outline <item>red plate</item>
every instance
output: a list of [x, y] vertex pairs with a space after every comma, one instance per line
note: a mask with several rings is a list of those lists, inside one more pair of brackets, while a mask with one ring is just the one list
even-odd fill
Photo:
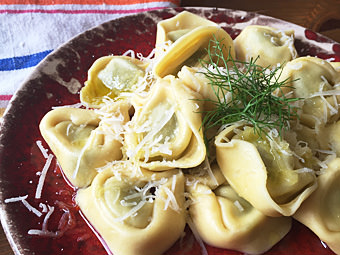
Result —
[[[79, 89], [87, 78], [87, 70], [98, 57], [112, 54], [119, 55], [130, 49], [147, 56], [154, 47], [157, 21], [171, 17], [185, 9], [183, 8], [152, 11], [129, 16], [107, 22], [76, 37], [52, 53], [37, 67], [35, 71], [17, 92], [13, 98], [2, 122], [0, 142], [0, 191], [1, 221], [11, 245], [16, 254], [43, 255], [41, 254], [85, 255], [94, 254], [99, 255], [108, 253], [99, 239], [84, 220], [74, 202], [74, 191], [64, 180], [57, 163], [53, 160], [46, 177], [41, 199], [35, 199], [35, 192], [39, 178], [37, 172], [42, 170], [46, 161], [36, 145], [37, 140], [43, 141], [43, 147], [48, 148], [41, 136], [38, 127], [41, 118], [54, 106], [68, 105], [79, 102]], [[296, 41], [295, 45], [300, 56], [311, 55], [340, 62], [340, 45], [329, 39], [293, 24], [269, 17], [247, 12], [213, 8], [184, 8], [220, 24], [234, 39], [245, 26], [252, 24], [268, 25], [282, 29], [295, 29]], [[329, 249], [325, 248], [317, 237], [311, 231], [295, 221], [289, 234], [266, 254], [316, 254], [333, 254]], [[54, 206], [55, 210], [48, 222], [48, 230], [64, 232], [58, 238], [27, 235], [29, 229], [41, 229], [45, 215], [38, 217], [27, 209], [22, 202], [4, 203], [5, 199], [24, 195], [28, 195], [26, 201], [36, 208], [42, 203]], [[170, 255], [201, 254], [201, 249], [188, 229], [187, 234], [182, 240], [177, 242], [166, 254]], [[241, 254], [237, 252], [219, 249], [207, 246], [208, 254], [213, 255]]]

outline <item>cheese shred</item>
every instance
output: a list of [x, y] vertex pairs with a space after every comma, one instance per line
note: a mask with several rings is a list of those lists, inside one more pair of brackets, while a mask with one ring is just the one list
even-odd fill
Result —
[[42, 190], [45, 180], [47, 172], [51, 164], [52, 160], [54, 156], [51, 154], [49, 154], [47, 159], [40, 176], [35, 195], [36, 200], [41, 198]]
[[25, 207], [31, 212], [35, 214], [36, 216], [41, 217], [42, 215], [42, 213], [34, 207], [26, 200], [28, 197], [28, 195], [24, 195], [26, 196], [22, 196], [10, 198], [4, 200], [5, 203], [20, 202], [22, 202]]

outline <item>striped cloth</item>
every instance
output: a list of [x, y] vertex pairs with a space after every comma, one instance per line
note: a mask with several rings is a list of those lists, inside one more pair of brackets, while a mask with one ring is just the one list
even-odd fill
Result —
[[180, 5], [180, 0], [0, 0], [0, 112], [1, 116], [11, 97], [16, 90], [20, 85], [29, 75], [37, 64], [48, 54], [57, 47], [79, 33], [106, 21], [125, 15], [162, 8], [175, 7]]

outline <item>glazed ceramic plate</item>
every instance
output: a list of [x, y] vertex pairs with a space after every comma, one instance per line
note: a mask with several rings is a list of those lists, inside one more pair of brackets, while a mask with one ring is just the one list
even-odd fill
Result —
[[[151, 52], [155, 44], [156, 25], [158, 21], [171, 17], [184, 10], [183, 8], [152, 11], [125, 17], [107, 22], [76, 37], [49, 55], [36, 69], [32, 75], [15, 94], [3, 119], [0, 142], [0, 185], [1, 219], [6, 234], [15, 253], [20, 255], [27, 254], [31, 255], [54, 254], [72, 255], [77, 254], [87, 255], [92, 254], [101, 255], [110, 254], [98, 235], [86, 223], [74, 201], [74, 191], [65, 181], [58, 165], [54, 157], [48, 170], [40, 199], [34, 199], [40, 173], [46, 161], [38, 147], [36, 142], [41, 141], [44, 147], [49, 148], [41, 137], [38, 126], [41, 119], [52, 107], [79, 103], [79, 91], [87, 77], [87, 70], [98, 57], [112, 54], [119, 55], [131, 49], [146, 56]], [[294, 29], [296, 36], [296, 47], [300, 56], [310, 55], [340, 61], [340, 46], [328, 39], [299, 26], [269, 17], [241, 11], [211, 8], [187, 8], [185, 9], [220, 24], [234, 39], [245, 26], [252, 24], [268, 25], [282, 29]], [[288, 235], [266, 254], [334, 254], [325, 247], [311, 231], [295, 221], [293, 227]], [[27, 209], [22, 202], [3, 203], [5, 199], [26, 196], [25, 201], [42, 212], [41, 203], [55, 208], [45, 227], [57, 236], [43, 237], [28, 234], [29, 229], [42, 229], [46, 212], [39, 217]], [[186, 235], [165, 253], [168, 255], [201, 254], [201, 249], [189, 229], [186, 229]], [[207, 246], [208, 254], [214, 255], [241, 254], [237, 252], [219, 249]]]

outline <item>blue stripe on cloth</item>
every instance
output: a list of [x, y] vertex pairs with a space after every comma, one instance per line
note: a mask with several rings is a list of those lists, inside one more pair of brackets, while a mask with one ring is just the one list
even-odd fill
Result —
[[53, 50], [48, 50], [46, 51], [45, 51], [29, 55], [17, 57], [0, 59], [0, 71], [6, 71], [17, 70], [32, 67], [36, 65]]

